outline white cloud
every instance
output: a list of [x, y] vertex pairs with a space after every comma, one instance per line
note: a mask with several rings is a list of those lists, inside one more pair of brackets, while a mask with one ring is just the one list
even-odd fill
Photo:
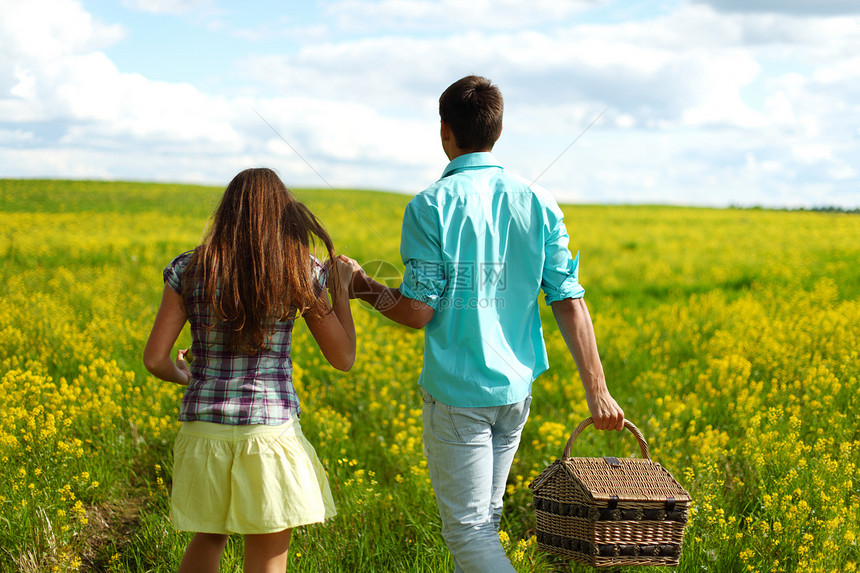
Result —
[[[688, 120], [694, 125], [728, 123], [746, 126], [762, 122], [743, 102], [739, 91], [756, 78], [762, 69], [751, 54], [740, 48], [724, 49], [725, 43], [737, 42], [741, 32], [731, 26], [715, 37], [712, 28], [703, 43], [698, 37], [679, 37], [678, 29], [696, 30], [706, 28], [706, 17], [714, 12], [701, 8], [678, 15], [679, 20], [669, 18], [634, 26], [626, 23], [621, 32], [614, 26], [572, 26], [545, 32], [469, 32], [441, 37], [386, 36], [309, 45], [296, 54], [257, 56], [244, 59], [241, 66], [248, 79], [267, 84], [283, 94], [314, 93], [331, 100], [345, 96], [375, 107], [433, 109], [438, 95], [451, 81], [470, 72], [488, 75], [500, 85], [510, 103], [522, 106], [561, 107], [576, 102], [591, 110], [598, 104], [608, 105], [619, 115], [627, 116], [627, 125], [651, 125]], [[694, 14], [701, 20], [692, 27]]]
[[532, 0], [526, 3], [519, 0], [472, 0], [465, 2], [458, 0], [339, 0], [328, 5], [326, 15], [340, 28], [351, 30], [371, 31], [386, 30], [433, 30], [447, 33], [453, 30], [462, 30], [478, 28], [489, 29], [522, 29], [531, 25], [562, 20], [592, 7], [608, 4], [607, 0]]
[[682, 111], [682, 123], [689, 127], [716, 125], [728, 125], [740, 127], [760, 127], [766, 123], [765, 118], [744, 103], [740, 93], [742, 88], [754, 80], [760, 74], [761, 66], [747, 54], [739, 51], [727, 51], [719, 55], [708, 54], [703, 60], [707, 58], [707, 64], [703, 69], [703, 86], [699, 102]]
[[785, 13], [805, 15], [826, 15], [855, 14], [860, 13], [860, 4], [853, 0], [727, 0], [694, 0], [712, 6], [718, 10], [730, 12], [752, 12]]
[[35, 75], [28, 69], [16, 64], [14, 67], [14, 76], [17, 83], [8, 91], [11, 95], [21, 99], [32, 99], [35, 95]]
[[842, 115], [850, 114], [856, 117], [860, 114], [860, 56], [855, 55], [845, 58], [835, 59], [828, 63], [817, 68], [811, 75], [809, 79], [808, 89], [819, 94], [834, 94], [836, 102], [830, 104], [834, 107], [833, 112]]
[[83, 10], [79, 2], [72, 0], [0, 0], [0, 13], [4, 14], [0, 22], [0, 35], [3, 39], [0, 49], [0, 65], [16, 58], [31, 62], [44, 63], [62, 57], [70, 51], [83, 52], [101, 49], [121, 39], [126, 34], [122, 26], [104, 24], [94, 20], [90, 14]]
[[306, 43], [321, 43], [326, 41], [331, 33], [329, 27], [323, 24], [315, 24], [303, 26], [296, 26], [288, 16], [283, 16], [272, 21], [251, 27], [235, 27], [225, 24], [221, 26], [228, 34], [236, 38], [256, 43], [280, 39], [288, 39], [293, 42]]
[[123, 5], [133, 10], [158, 14], [182, 14], [203, 8], [208, 8], [213, 4], [213, 0], [122, 0]]
[[122, 74], [102, 51], [89, 51], [86, 38], [76, 38], [67, 43], [65, 48], [53, 47], [54, 58], [47, 62], [40, 61], [41, 53], [31, 57], [18, 56], [14, 63], [14, 75], [17, 82], [0, 101], [0, 109], [6, 122], [43, 122], [52, 121], [67, 125], [66, 133], [59, 142], [71, 145], [87, 145], [89, 137], [139, 140], [156, 139], [211, 142], [226, 146], [237, 144], [237, 136], [229, 124], [224, 121], [225, 101], [201, 93], [190, 84], [173, 84], [152, 81], [138, 74]]
[[[323, 182], [295, 152], [286, 148], [254, 113], [257, 108], [332, 185], [354, 186], [356, 171], [366, 170], [366, 186], [393, 188], [392, 180], [416, 191], [421, 184], [407, 176], [408, 172], [425, 174], [426, 153], [442, 155], [435, 144], [435, 125], [388, 117], [368, 105], [313, 97], [292, 97], [257, 99], [230, 99], [201, 92], [191, 84], [153, 81], [139, 74], [121, 72], [107, 55], [98, 49], [110, 37], [75, 2], [66, 3], [63, 18], [77, 28], [75, 33], [64, 33], [60, 21], [48, 23], [58, 28], [52, 43], [39, 50], [17, 49], [7, 44], [10, 54], [0, 76], [0, 85], [9, 86], [0, 97], [0, 146], [4, 146], [2, 169], [7, 176], [42, 176], [221, 181], [248, 166], [266, 164], [283, 167], [285, 179], [305, 185], [321, 186]], [[3, 20], [8, 27], [27, 26], [39, 20], [35, 12], [22, 14], [17, 21]]]
[[[438, 140], [437, 97], [451, 82], [468, 73], [485, 74], [498, 83], [506, 97], [505, 130], [496, 152], [512, 170], [535, 178], [602, 109], [606, 115], [540, 179], [567, 200], [765, 204], [855, 200], [858, 159], [860, 22], [846, 17], [803, 18], [787, 13], [723, 13], [703, 4], [682, 4], [649, 20], [585, 25], [570, 17], [595, 2], [493, 3], [499, 14], [482, 26], [467, 24], [488, 16], [489, 1], [464, 6], [458, 25], [432, 20], [431, 16], [452, 13], [448, 1], [335, 2], [344, 21], [309, 24], [302, 29], [313, 35], [355, 22], [348, 36], [303, 42], [301, 50], [240, 57], [224, 69], [221, 85], [237, 86], [239, 97], [204, 91], [193, 83], [162, 82], [118, 69], [105, 50], [127, 34], [121, 26], [101, 24], [72, 0], [33, 0], [29, 3], [0, 0], [4, 16], [0, 24], [0, 168], [8, 176], [50, 176], [224, 182], [242, 168], [258, 165], [276, 166], [291, 185], [418, 190], [438, 177], [445, 162]], [[275, 20], [251, 40], [261, 42], [279, 36], [282, 20]], [[373, 36], [355, 32], [365, 26], [397, 33]], [[176, 13], [193, 3], [157, 4]], [[256, 109], [290, 145], [256, 116]], [[223, 29], [223, 35], [249, 34], [240, 30]], [[523, 26], [508, 28], [508, 22], [519, 19]]]
[[810, 143], [806, 144], [799, 144], [793, 145], [791, 149], [793, 157], [799, 162], [807, 164], [815, 164], [823, 161], [832, 159], [833, 155], [832, 149], [830, 145], [818, 143]]
[[57, 85], [53, 78], [64, 73], [69, 59], [81, 54], [93, 53], [121, 39], [126, 34], [122, 26], [102, 24], [82, 9], [79, 3], [72, 0], [32, 0], [25, 2], [10, 0], [0, 0], [0, 37], [4, 38], [0, 46], [0, 121], [12, 122], [43, 121], [54, 115], [49, 100], [55, 97], [54, 91]]
[[[845, 181], [856, 182], [858, 175], [858, 170], [852, 166], [840, 161], [838, 164], [828, 167], [827, 172], [830, 177], [838, 181]], [[853, 186], [856, 190], [856, 185]]]
[[258, 113], [278, 132], [266, 134], [269, 139], [282, 137], [301, 153], [333, 163], [341, 162], [348, 163], [372, 162], [389, 163], [412, 167], [425, 161], [428, 155], [439, 153], [437, 124], [411, 120], [395, 119], [383, 116], [375, 109], [365, 105], [299, 97], [273, 99], [259, 102]]
[[0, 145], [17, 144], [21, 144], [33, 141], [34, 140], [34, 136], [33, 132], [21, 130], [22, 129], [10, 130], [4, 130], [0, 129]]

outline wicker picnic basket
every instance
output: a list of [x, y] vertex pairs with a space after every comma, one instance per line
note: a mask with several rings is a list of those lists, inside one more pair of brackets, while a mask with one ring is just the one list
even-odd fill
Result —
[[589, 417], [575, 429], [567, 443], [563, 455], [544, 470], [531, 484], [537, 521], [536, 535], [539, 548], [565, 558], [596, 567], [647, 565], [678, 566], [681, 554], [683, 535], [691, 500], [690, 496], [662, 465], [650, 460], [647, 442], [634, 424], [626, 420], [625, 427], [637, 438], [643, 458], [570, 458], [573, 442], [592, 421]]

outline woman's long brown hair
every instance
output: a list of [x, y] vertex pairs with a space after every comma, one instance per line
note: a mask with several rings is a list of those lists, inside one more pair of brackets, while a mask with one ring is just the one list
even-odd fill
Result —
[[335, 259], [333, 242], [323, 226], [305, 205], [295, 199], [274, 171], [265, 168], [243, 170], [228, 185], [201, 245], [196, 250], [185, 273], [194, 280], [185, 281], [187, 288], [193, 288], [198, 280], [202, 281], [204, 302], [212, 308], [217, 319], [227, 324], [229, 335], [228, 345], [234, 350], [253, 354], [268, 347], [274, 320], [282, 321], [307, 312], [322, 313], [326, 307], [325, 293], [318, 293], [312, 270], [311, 256], [317, 240], [322, 242], [331, 260]]

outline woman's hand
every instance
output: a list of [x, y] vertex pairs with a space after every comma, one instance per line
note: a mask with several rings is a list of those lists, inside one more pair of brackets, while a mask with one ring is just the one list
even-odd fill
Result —
[[157, 377], [163, 380], [187, 386], [191, 378], [190, 369], [186, 360], [189, 350], [180, 351], [175, 361], [171, 358], [172, 348], [186, 322], [186, 312], [180, 295], [169, 286], [165, 285], [160, 306], [143, 354], [143, 362], [148, 371]]
[[360, 265], [355, 260], [343, 255], [339, 255], [332, 261], [333, 277], [334, 281], [331, 282], [335, 285], [338, 293], [350, 293], [353, 279], [354, 268], [361, 269]]
[[[316, 313], [312, 312], [303, 315], [307, 325], [327, 361], [338, 370], [347, 371], [353, 366], [356, 354], [356, 343], [355, 330], [349, 302], [349, 285], [352, 279], [353, 260], [341, 254], [327, 263], [329, 267], [329, 275], [328, 288], [332, 295], [331, 312]], [[328, 301], [324, 300], [326, 307], [328, 307]]]
[[189, 361], [193, 361], [193, 356], [189, 347], [188, 349], [179, 350], [175, 362], [178, 369], [182, 374], [187, 376], [187, 378], [183, 385], [188, 385], [192, 377], [189, 365]]

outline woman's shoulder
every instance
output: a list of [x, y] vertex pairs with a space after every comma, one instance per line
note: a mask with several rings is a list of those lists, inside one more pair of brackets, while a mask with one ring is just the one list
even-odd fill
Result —
[[182, 274], [188, 266], [197, 249], [193, 249], [184, 252], [175, 257], [167, 266], [166, 268], [171, 268], [176, 270], [178, 274]]
[[181, 279], [187, 269], [196, 250], [196, 248], [182, 253], [174, 258], [165, 268], [163, 272], [164, 281], [176, 291], [181, 293]]
[[186, 266], [196, 251], [196, 248], [184, 252], [178, 255], [170, 262], [169, 266], [181, 265]]

